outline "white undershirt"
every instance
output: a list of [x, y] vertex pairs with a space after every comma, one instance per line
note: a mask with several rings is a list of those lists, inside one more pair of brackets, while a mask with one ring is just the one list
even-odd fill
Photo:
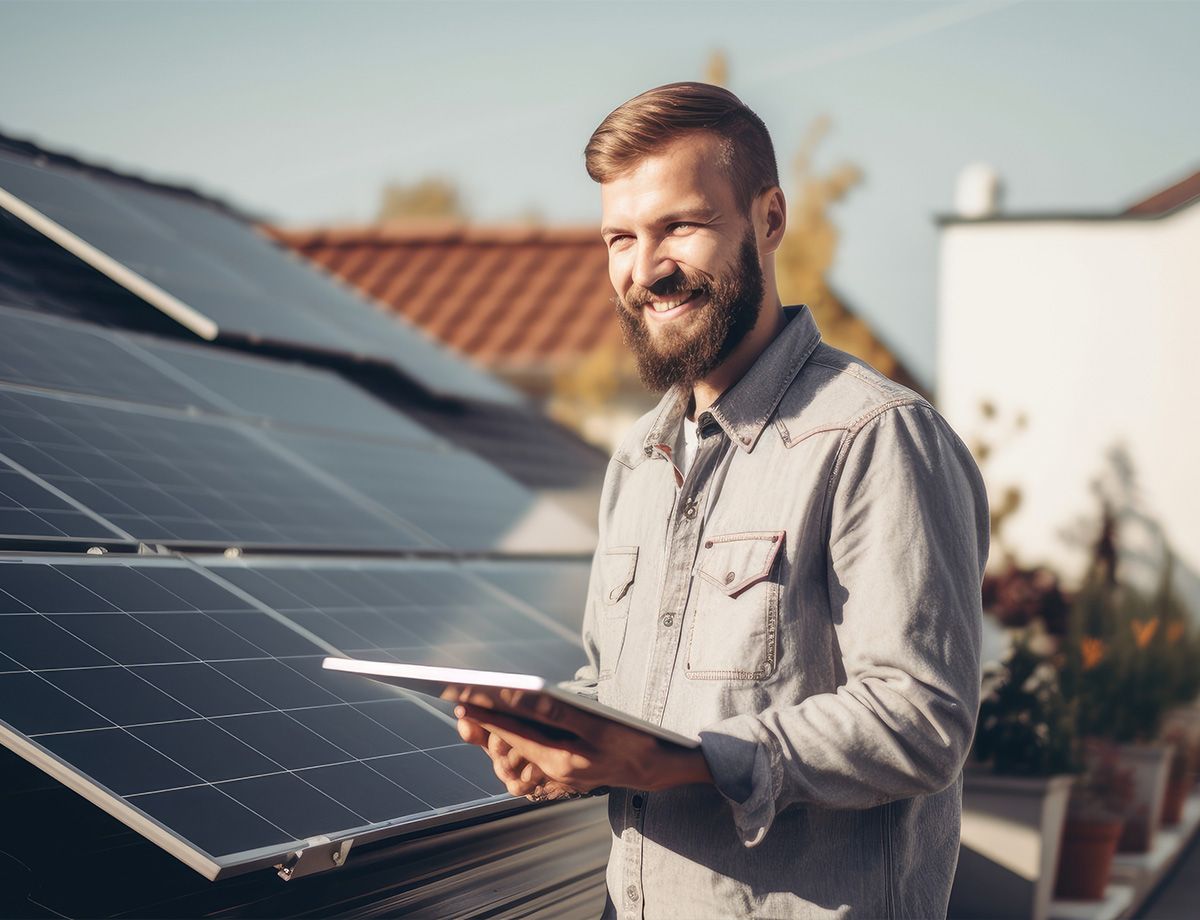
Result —
[[696, 422], [684, 417], [681, 421], [681, 436], [677, 436], [676, 441], [674, 459], [675, 464], [682, 475], [686, 476], [698, 450], [698, 431]]

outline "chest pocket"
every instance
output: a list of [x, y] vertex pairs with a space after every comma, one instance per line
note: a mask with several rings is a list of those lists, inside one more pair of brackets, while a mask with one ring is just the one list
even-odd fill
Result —
[[598, 669], [598, 680], [611, 677], [616, 668], [624, 642], [637, 567], [638, 547], [634, 546], [608, 548], [600, 556], [600, 584], [602, 593], [598, 618], [600, 659]]
[[762, 680], [774, 672], [777, 656], [780, 584], [771, 577], [785, 534], [784, 530], [714, 536], [707, 538], [702, 546], [694, 572], [693, 590], [696, 598], [688, 641], [686, 676], [690, 679], [729, 679]]

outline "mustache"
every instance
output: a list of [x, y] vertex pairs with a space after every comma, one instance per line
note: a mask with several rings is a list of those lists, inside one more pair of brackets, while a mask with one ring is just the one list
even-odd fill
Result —
[[692, 276], [678, 269], [675, 273], [646, 288], [633, 284], [624, 298], [616, 297], [617, 304], [632, 312], [640, 312], [650, 301], [666, 299], [678, 295], [695, 293], [711, 294], [711, 286], [708, 280], [702, 277]]

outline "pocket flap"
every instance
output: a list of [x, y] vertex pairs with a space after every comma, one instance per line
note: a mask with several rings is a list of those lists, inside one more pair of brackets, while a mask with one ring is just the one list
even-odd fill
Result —
[[784, 541], [785, 531], [771, 531], [715, 536], [706, 538], [696, 570], [696, 574], [731, 597], [733, 597], [769, 575], [778, 552]]
[[604, 551], [600, 558], [601, 587], [603, 592], [603, 599], [606, 604], [615, 604], [625, 596], [634, 580], [639, 547], [633, 546], [611, 548]]

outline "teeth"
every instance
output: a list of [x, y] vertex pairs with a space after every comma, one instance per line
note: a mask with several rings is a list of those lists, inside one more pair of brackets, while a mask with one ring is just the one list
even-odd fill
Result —
[[677, 307], [691, 299], [694, 294], [689, 294], [684, 299], [671, 301], [651, 301], [651, 305], [655, 312], [666, 312]]

